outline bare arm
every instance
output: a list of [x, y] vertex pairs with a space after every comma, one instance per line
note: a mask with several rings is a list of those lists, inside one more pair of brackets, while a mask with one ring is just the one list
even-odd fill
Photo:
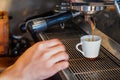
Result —
[[11, 66], [6, 69], [0, 76], [0, 80], [42, 80], [50, 77], [57, 73], [59, 71], [64, 69], [68, 67], [69, 63], [68, 62], [68, 58], [69, 58], [67, 53], [66, 52], [65, 46], [57, 39], [53, 39], [51, 40], [39, 42], [34, 45], [25, 51], [23, 55], [21, 55], [17, 61]]

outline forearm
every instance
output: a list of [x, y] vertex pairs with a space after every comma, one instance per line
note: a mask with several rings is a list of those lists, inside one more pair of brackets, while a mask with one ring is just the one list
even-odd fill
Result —
[[13, 70], [11, 65], [10, 67], [9, 67], [4, 71], [1, 73], [0, 74], [0, 80], [24, 80], [20, 77], [23, 77], [21, 76], [17, 73], [15, 72], [17, 72], [14, 68]]

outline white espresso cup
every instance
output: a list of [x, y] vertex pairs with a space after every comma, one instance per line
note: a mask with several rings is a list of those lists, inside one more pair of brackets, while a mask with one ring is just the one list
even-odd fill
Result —
[[[79, 42], [76, 46], [76, 50], [77, 50], [82, 53], [83, 56], [87, 58], [94, 58], [98, 57], [101, 43], [101, 37], [96, 35], [93, 36], [94, 37], [94, 41], [93, 39], [92, 41], [92, 35], [85, 35], [81, 37], [80, 40], [81, 40], [80, 43]], [[81, 46], [82, 50], [78, 48], [80, 47], [78, 46]]]

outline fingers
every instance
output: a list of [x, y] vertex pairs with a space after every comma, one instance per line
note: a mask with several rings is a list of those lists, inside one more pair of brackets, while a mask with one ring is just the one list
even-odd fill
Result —
[[52, 56], [48, 61], [49, 65], [50, 66], [51, 66], [62, 61], [67, 61], [69, 58], [68, 54], [65, 52], [61, 52], [57, 54]]
[[56, 66], [55, 64], [54, 68], [59, 71], [65, 69], [69, 67], [69, 62], [67, 61], [61, 61], [63, 62], [56, 63]]
[[42, 43], [42, 48], [43, 46], [45, 51], [43, 55], [42, 54], [42, 59], [45, 60], [49, 61], [47, 63], [49, 67], [55, 65], [57, 63], [65, 61], [68, 61], [69, 57], [67, 53], [66, 52], [65, 46], [62, 44], [62, 42], [57, 39], [51, 39], [53, 40], [44, 41], [44, 43]]
[[50, 40], [39, 42], [40, 47], [39, 45], [40, 49], [43, 48], [48, 48], [53, 47], [59, 45], [63, 44], [62, 43], [60, 40], [56, 39], [52, 39]]
[[65, 46], [63, 45], [59, 45], [52, 47], [47, 49], [47, 51], [45, 53], [44, 55], [43, 53], [44, 57], [43, 55], [44, 59], [47, 59], [51, 57], [56, 54], [60, 53], [61, 52], [66, 52]]
[[[37, 45], [37, 49], [40, 49], [38, 50], [37, 51], [37, 55], [35, 55], [35, 58], [39, 59], [43, 61], [47, 61], [47, 65], [50, 67], [57, 64], [62, 63], [63, 65], [63, 62], [67, 62], [69, 58], [68, 53], [67, 55], [65, 47], [62, 43], [62, 42], [57, 39], [50, 39], [52, 40], [43, 41], [38, 43]], [[40, 53], [38, 52], [42, 52], [42, 54]]]
[[60, 52], [65, 52], [66, 51], [65, 47], [62, 43], [62, 42], [57, 39], [51, 39], [53, 40], [49, 40], [38, 43], [36, 47], [36, 54], [33, 56], [36, 57], [37, 55], [38, 58], [42, 56], [44, 58], [42, 59], [47, 59], [56, 54]]
[[51, 72], [51, 73], [55, 74], [56, 73], [69, 67], [69, 62], [67, 61], [62, 61], [58, 63], [57, 63], [52, 67]]

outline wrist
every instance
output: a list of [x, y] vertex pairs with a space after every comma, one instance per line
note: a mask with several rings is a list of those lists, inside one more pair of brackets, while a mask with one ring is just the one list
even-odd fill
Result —
[[9, 67], [4, 71], [0, 74], [0, 80], [23, 80], [22, 77], [19, 72], [18, 73], [16, 69], [13, 69], [13, 65]]

